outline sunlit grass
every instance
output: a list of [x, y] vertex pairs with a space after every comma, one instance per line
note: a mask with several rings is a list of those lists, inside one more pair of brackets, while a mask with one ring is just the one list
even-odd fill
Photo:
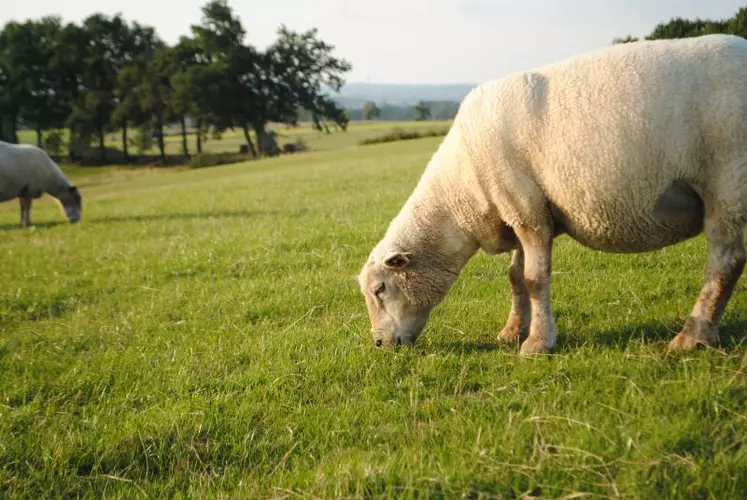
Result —
[[671, 498], [743, 498], [747, 487], [747, 365], [743, 340], [747, 325], [745, 277], [740, 281], [723, 321], [721, 348], [667, 357], [666, 344], [682, 324], [698, 293], [706, 255], [703, 238], [644, 255], [612, 255], [589, 251], [565, 237], [558, 239], [554, 254], [553, 303], [560, 331], [558, 353], [546, 359], [519, 359], [516, 349], [497, 348], [494, 339], [510, 309], [506, 256], [477, 256], [466, 268], [447, 300], [439, 307], [418, 346], [397, 351], [376, 350], [369, 336], [364, 304], [352, 278], [413, 187], [438, 142], [438, 138], [286, 157], [217, 168], [178, 171], [110, 169], [94, 176], [83, 169], [68, 170], [84, 192], [84, 221], [71, 227], [48, 198], [35, 203], [32, 213], [35, 229], [19, 230], [17, 203], [0, 204], [0, 497], [90, 496], [131, 498], [141, 496], [237, 497], [334, 496], [518, 497], [524, 494], [554, 498], [586, 492], [598, 497]]

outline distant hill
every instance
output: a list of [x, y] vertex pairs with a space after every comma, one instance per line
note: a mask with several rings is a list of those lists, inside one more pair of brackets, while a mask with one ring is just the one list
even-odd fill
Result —
[[386, 104], [402, 106], [411, 106], [421, 100], [428, 101], [461, 101], [474, 86], [469, 84], [386, 84], [364, 83], [348, 83], [343, 88], [340, 94], [334, 97], [342, 106], [349, 109], [362, 108], [364, 103], [372, 100], [378, 104]]

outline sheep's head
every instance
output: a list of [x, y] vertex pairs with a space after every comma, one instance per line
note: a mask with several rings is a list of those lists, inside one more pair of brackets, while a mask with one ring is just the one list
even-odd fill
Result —
[[82, 198], [78, 189], [74, 186], [67, 186], [60, 188], [59, 192], [51, 193], [59, 202], [64, 214], [72, 224], [80, 220], [82, 212]]
[[365, 299], [372, 326], [371, 332], [377, 346], [395, 346], [401, 344], [414, 344], [428, 321], [431, 311], [445, 296], [449, 288], [456, 278], [457, 274], [435, 265], [423, 256], [400, 250], [390, 250], [386, 251], [374, 250], [358, 277], [361, 291]]

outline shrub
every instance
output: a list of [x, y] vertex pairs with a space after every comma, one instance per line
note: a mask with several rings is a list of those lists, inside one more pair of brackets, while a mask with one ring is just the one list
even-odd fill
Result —
[[202, 154], [193, 156], [189, 161], [188, 166], [190, 168], [201, 168], [222, 165], [248, 161], [244, 155], [233, 153], [204, 153]]
[[285, 144], [282, 148], [282, 152], [286, 154], [305, 152], [309, 150], [308, 144], [300, 136], [293, 142]]
[[58, 130], [53, 130], [49, 132], [44, 140], [44, 148], [49, 155], [53, 157], [57, 157], [61, 156], [63, 144], [63, 140], [62, 133]]
[[277, 133], [273, 131], [269, 131], [262, 134], [258, 141], [260, 145], [262, 153], [266, 156], [276, 156], [280, 154], [280, 150], [277, 141]]
[[76, 131], [69, 136], [68, 149], [73, 155], [73, 151], [77, 156], [82, 157], [88, 155], [90, 149], [92, 137], [91, 134], [84, 130], [85, 131]]
[[395, 127], [389, 132], [381, 136], [364, 139], [359, 142], [360, 145], [367, 145], [416, 139], [430, 137], [438, 137], [445, 136], [448, 132], [448, 128], [422, 130], [413, 130], [407, 131], [399, 127]]
[[140, 127], [131, 142], [132, 146], [136, 148], [139, 154], [146, 152], [153, 148], [154, 144], [154, 134], [151, 125], [147, 124]]

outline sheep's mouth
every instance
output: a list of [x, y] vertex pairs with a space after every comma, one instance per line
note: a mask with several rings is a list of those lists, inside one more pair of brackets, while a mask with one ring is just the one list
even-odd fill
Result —
[[402, 338], [398, 336], [390, 341], [385, 341], [384, 338], [375, 336], [374, 339], [375, 346], [378, 348], [388, 347], [392, 348], [396, 348], [400, 347], [403, 343]]

